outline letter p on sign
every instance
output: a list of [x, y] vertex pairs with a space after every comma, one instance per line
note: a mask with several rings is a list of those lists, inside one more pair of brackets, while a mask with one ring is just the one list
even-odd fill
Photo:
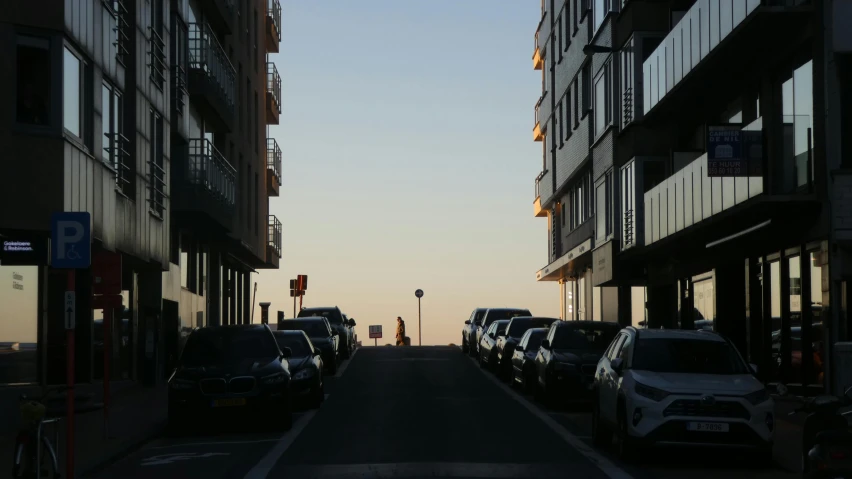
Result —
[[59, 269], [84, 269], [89, 267], [91, 263], [91, 220], [89, 212], [64, 212], [54, 214], [51, 223], [51, 267]]

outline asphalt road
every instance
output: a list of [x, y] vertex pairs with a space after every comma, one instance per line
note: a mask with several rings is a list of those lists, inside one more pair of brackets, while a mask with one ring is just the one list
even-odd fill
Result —
[[608, 453], [590, 447], [588, 413], [584, 411], [548, 411], [510, 389], [453, 347], [364, 347], [333, 378], [326, 378], [327, 399], [319, 410], [298, 412], [292, 429], [285, 434], [264, 432], [261, 424], [253, 424], [243, 430], [205, 433], [190, 437], [161, 437], [103, 470], [91, 479], [136, 478], [176, 479], [190, 477], [256, 479], [272, 478], [331, 479], [452, 477], [457, 478], [541, 478], [626, 479], [702, 477], [754, 478], [787, 476], [780, 471], [759, 471], [736, 465], [719, 467], [719, 453], [711, 453], [715, 459], [706, 464], [693, 460], [682, 462], [673, 457], [652, 459], [650, 463], [631, 467], [623, 466]]

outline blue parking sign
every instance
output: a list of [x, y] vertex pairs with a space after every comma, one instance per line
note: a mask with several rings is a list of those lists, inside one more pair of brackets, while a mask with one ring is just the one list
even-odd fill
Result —
[[51, 220], [51, 267], [58, 269], [84, 269], [89, 267], [91, 263], [91, 217], [89, 212], [62, 212], [53, 214]]

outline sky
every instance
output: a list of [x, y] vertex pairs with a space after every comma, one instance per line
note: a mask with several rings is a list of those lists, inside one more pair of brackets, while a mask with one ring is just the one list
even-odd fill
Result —
[[541, 92], [541, 75], [532, 69], [534, 34], [540, 15], [540, 2], [471, 0], [288, 0], [283, 3], [281, 52], [271, 55], [282, 78], [283, 103], [280, 125], [268, 127], [283, 151], [283, 176], [280, 198], [270, 198], [270, 212], [283, 222], [283, 254], [279, 270], [260, 272], [256, 302], [271, 301], [271, 319], [279, 309], [292, 318], [293, 305], [288, 282], [298, 274], [309, 275], [305, 306], [336, 305], [357, 322], [358, 338], [368, 345], [368, 325], [383, 325], [383, 343], [393, 342], [396, 316], [403, 316], [413, 344], [417, 344], [418, 303], [414, 291], [421, 288], [423, 345], [459, 343], [463, 322], [475, 307], [526, 307], [534, 314], [559, 317], [559, 289], [555, 282], [536, 283], [535, 272], [547, 264], [547, 219], [533, 217], [534, 180], [541, 168], [541, 144], [532, 140], [535, 102]]

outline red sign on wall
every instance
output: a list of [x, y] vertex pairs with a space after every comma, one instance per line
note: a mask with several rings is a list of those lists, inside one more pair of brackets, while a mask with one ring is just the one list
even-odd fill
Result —
[[99, 251], [93, 254], [92, 260], [93, 294], [116, 295], [121, 294], [122, 288], [121, 282], [122, 272], [122, 259], [121, 254], [107, 251]]

